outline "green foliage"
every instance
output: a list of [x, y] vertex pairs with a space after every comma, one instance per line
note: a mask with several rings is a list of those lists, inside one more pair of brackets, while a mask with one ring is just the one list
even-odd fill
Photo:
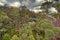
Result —
[[46, 14], [42, 13], [38, 13], [37, 15], [36, 13], [36, 18], [40, 19], [44, 19], [47, 18]]
[[60, 8], [60, 2], [55, 2], [57, 3], [53, 4], [53, 7], [58, 8]]
[[10, 40], [10, 35], [8, 34], [6, 34], [3, 36], [3, 40]]
[[17, 35], [13, 35], [11, 39], [12, 40], [19, 40], [19, 37]]
[[41, 5], [44, 6], [48, 4], [49, 5], [53, 3], [51, 2], [47, 2], [49, 1], [45, 2]]
[[21, 40], [35, 40], [33, 35], [31, 27], [28, 25], [24, 25], [24, 27], [23, 27], [21, 32], [20, 35]]
[[56, 2], [56, 3], [51, 6], [55, 7], [58, 11], [60, 14], [60, 2]]
[[[47, 40], [53, 37], [58, 33], [60, 33], [57, 31], [60, 31], [58, 28], [54, 27], [54, 26], [50, 21], [46, 20], [42, 20], [38, 21], [34, 30], [34, 33], [36, 34], [34, 34], [37, 40], [40, 39], [43, 40]], [[39, 39], [37, 39], [37, 38], [38, 38]]]
[[[49, 20], [49, 18], [46, 16], [46, 14], [43, 13], [38, 13], [36, 14], [34, 12], [32, 12], [27, 9], [23, 9], [23, 10], [17, 9], [17, 8], [13, 8], [13, 7], [1, 7], [1, 9], [0, 9], [0, 35], [2, 35], [3, 36], [3, 40], [49, 40], [50, 38], [53, 38], [54, 36], [57, 35], [57, 33], [59, 33], [60, 32], [60, 28], [54, 26], [54, 24], [53, 23], [51, 23], [51, 20]], [[51, 14], [52, 15], [52, 17], [57, 17], [59, 15], [60, 16], [59, 14]], [[39, 20], [35, 20], [33, 19], [33, 21], [29, 20], [30, 18], [34, 18]], [[12, 38], [10, 39], [10, 36], [11, 36]], [[8, 33], [8, 34], [5, 34], [5, 33]], [[8, 34], [10, 34], [10, 36]], [[4, 34], [5, 34], [5, 35]], [[3, 36], [4, 35], [4, 36]]]
[[50, 14], [54, 17], [57, 18], [59, 16], [60, 18], [60, 14]]
[[6, 32], [7, 32], [7, 29], [3, 28], [0, 29], [0, 33], [1, 39]]
[[1, 11], [0, 12], [0, 18], [3, 19], [7, 19], [8, 17], [5, 12]]
[[32, 35], [30, 35], [30, 37], [29, 35], [27, 39], [30, 40], [35, 40], [34, 36]]
[[18, 31], [15, 29], [11, 29], [10, 32], [11, 36], [14, 35], [18, 35]]

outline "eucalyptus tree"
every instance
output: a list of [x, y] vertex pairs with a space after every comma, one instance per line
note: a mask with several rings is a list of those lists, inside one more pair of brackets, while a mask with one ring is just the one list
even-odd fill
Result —
[[52, 5], [52, 6], [56, 8], [59, 13], [60, 13], [60, 2], [57, 2]]
[[57, 22], [56, 23], [59, 28], [60, 26], [60, 20], [59, 22], [60, 18], [60, 1], [58, 0], [56, 0], [56, 1], [52, 6], [56, 8], [58, 12], [59, 13], [55, 15]]
[[48, 11], [50, 10], [47, 10], [51, 7], [52, 7], [53, 2], [51, 0], [47, 1], [49, 0], [46, 0], [46, 2], [42, 3], [42, 8], [46, 9], [45, 10], [45, 13], [47, 17], [52, 19], [52, 20], [56, 21], [56, 18], [55, 18], [48, 14], [50, 13]]
[[51, 6], [52, 2], [51, 2], [47, 0], [45, 1], [47, 2], [42, 3], [42, 9], [43, 7], [46, 11], [46, 14], [50, 13], [48, 11], [48, 10]]

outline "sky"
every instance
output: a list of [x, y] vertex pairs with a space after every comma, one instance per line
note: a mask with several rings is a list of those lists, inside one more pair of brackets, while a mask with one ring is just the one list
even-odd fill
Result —
[[[4, 4], [7, 4], [8, 6], [19, 7], [22, 5], [25, 5], [27, 8], [32, 9], [39, 6], [44, 2], [46, 1], [44, 0], [0, 0], [0, 5], [4, 6]], [[54, 11], [55, 10], [56, 13], [56, 9], [53, 8]], [[52, 8], [50, 9], [51, 11], [52, 9]]]
[[41, 5], [41, 3], [45, 0], [0, 0], [0, 5], [8, 4], [10, 6], [18, 7], [22, 5], [20, 4], [27, 6], [28, 8], [32, 8], [32, 7]]
[[0, 5], [2, 5], [7, 4], [8, 6], [19, 7], [22, 5], [24, 5], [28, 8], [32, 8], [38, 6], [39, 6], [44, 2], [46, 1], [44, 0], [0, 0]]

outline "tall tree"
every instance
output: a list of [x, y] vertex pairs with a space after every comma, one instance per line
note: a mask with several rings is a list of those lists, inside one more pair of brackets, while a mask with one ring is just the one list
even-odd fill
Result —
[[52, 5], [52, 6], [56, 8], [59, 13], [60, 13], [60, 2], [57, 2]]
[[51, 6], [52, 2], [51, 2], [47, 0], [45, 1], [47, 2], [42, 3], [42, 6], [45, 10], [47, 15], [49, 13], [48, 10]]
[[52, 2], [51, 2], [47, 0], [45, 0], [47, 1], [43, 3], [42, 6], [44, 8], [46, 12], [47, 13], [45, 13], [47, 17], [52, 19], [52, 20], [56, 21], [56, 18], [55, 18], [48, 14], [50, 13], [48, 11], [50, 10], [48, 10], [52, 5], [51, 6]]

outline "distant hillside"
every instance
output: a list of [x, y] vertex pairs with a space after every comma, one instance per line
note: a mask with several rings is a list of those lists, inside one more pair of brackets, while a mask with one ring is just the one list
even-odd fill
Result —
[[[26, 8], [26, 7], [21, 7], [19, 10], [18, 8], [14, 8], [14, 7], [0, 6], [0, 14], [3, 15], [1, 18], [4, 20], [4, 19], [9, 19], [9, 20], [16, 20], [16, 19], [22, 22], [21, 23], [24, 23], [29, 21], [37, 21], [37, 18], [39, 20], [43, 19], [44, 21], [46, 19], [51, 21], [54, 22], [54, 25], [56, 21], [60, 20], [60, 19], [57, 19], [59, 15], [60, 16], [60, 14], [50, 14], [50, 15], [46, 14], [44, 12], [35, 13], [33, 11], [29, 11], [29, 9]], [[55, 18], [55, 16], [57, 17]], [[55, 19], [55, 22], [54, 22]], [[3, 18], [2, 17], [3, 17]], [[5, 17], [5, 18], [4, 17]], [[3, 18], [4, 18], [4, 19]], [[60, 25], [59, 26], [60, 26]]]
[[[44, 12], [35, 13], [31, 11], [25, 7], [21, 7], [20, 9], [13, 7], [9, 7], [11, 6], [7, 7], [6, 5], [4, 6], [0, 6], [0, 40], [52, 40], [50, 39], [55, 40], [56, 39], [57, 40], [59, 38], [60, 40], [60, 27], [59, 29], [60, 25], [60, 14], [47, 14]], [[56, 20], [55, 21], [55, 19], [56, 19]], [[59, 36], [58, 37], [58, 35], [59, 35]]]

